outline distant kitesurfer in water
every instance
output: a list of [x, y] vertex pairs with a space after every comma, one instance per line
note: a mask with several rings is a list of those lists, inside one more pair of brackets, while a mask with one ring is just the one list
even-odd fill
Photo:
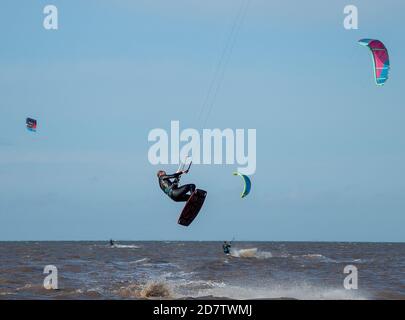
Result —
[[157, 174], [159, 181], [159, 185], [163, 192], [167, 194], [171, 199], [177, 202], [183, 202], [187, 201], [194, 192], [196, 190], [196, 186], [193, 184], [187, 184], [179, 187], [179, 182], [181, 175], [188, 172], [188, 170], [182, 171], [177, 172], [171, 175], [167, 175], [165, 171], [159, 170]]
[[114, 242], [113, 239], [110, 239], [109, 244], [110, 242], [110, 246], [114, 246]]
[[225, 254], [230, 254], [231, 244], [230, 244], [226, 241], [224, 241], [223, 246], [223, 250]]

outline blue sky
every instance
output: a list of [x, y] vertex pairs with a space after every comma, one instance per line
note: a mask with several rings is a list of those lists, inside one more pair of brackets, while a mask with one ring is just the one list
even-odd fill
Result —
[[[147, 139], [150, 130], [156, 128], [170, 129], [170, 120], [179, 120], [181, 128], [200, 128], [201, 124], [197, 118], [240, 5], [240, 1], [162, 1], [53, 0], [59, 11], [59, 31], [47, 31], [42, 26], [44, 6], [51, 2], [8, 0], [0, 3], [0, 32], [2, 41], [0, 57], [0, 240], [84, 240], [89, 239], [170, 240], [222, 240], [234, 237], [238, 240], [341, 241], [405, 241], [405, 181], [404, 102], [405, 46], [403, 42], [403, 15], [405, 4], [400, 1], [279, 1], [251, 0], [244, 22], [240, 29], [206, 128], [253, 128], [257, 130], [257, 168], [251, 194], [240, 200], [241, 181], [231, 175], [237, 165], [195, 165], [182, 182], [193, 182], [208, 192], [206, 204], [196, 221], [187, 229], [176, 224], [182, 205], [171, 201], [158, 188], [155, 173], [159, 168], [148, 163], [147, 155], [150, 144]], [[389, 49], [392, 68], [387, 85], [381, 88], [374, 85], [369, 54], [356, 40], [368, 37], [382, 40]], [[346, 31], [343, 27], [343, 7], [353, 3], [359, 7], [359, 30]], [[39, 129], [35, 135], [24, 129], [27, 115], [38, 119]], [[168, 165], [164, 169], [174, 171], [178, 166]]]

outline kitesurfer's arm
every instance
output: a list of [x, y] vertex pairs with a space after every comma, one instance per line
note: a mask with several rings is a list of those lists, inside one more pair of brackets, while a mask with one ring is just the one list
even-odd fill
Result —
[[184, 172], [185, 171], [180, 171], [180, 172], [172, 174], [173, 175], [165, 175], [160, 178], [164, 180], [171, 179], [175, 179], [180, 177]]

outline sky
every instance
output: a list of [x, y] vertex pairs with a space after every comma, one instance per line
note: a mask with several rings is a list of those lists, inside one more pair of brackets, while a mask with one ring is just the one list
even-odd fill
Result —
[[[37, 1], [5, 0], [0, 2], [0, 240], [230, 240], [293, 241], [405, 241], [405, 148], [404, 104], [405, 46], [403, 38], [405, 3], [399, 0], [335, 1], [284, 1], [250, 0], [243, 20], [234, 36], [230, 36], [238, 11], [248, 0], [197, 1], [193, 0], [118, 1], [96, 0], [71, 0]], [[172, 202], [158, 187], [156, 170], [176, 171], [177, 165], [153, 165], [148, 162], [149, 132], [157, 127], [170, 131], [170, 121], [179, 120], [181, 128], [257, 129], [257, 169], [252, 178], [252, 194], [241, 200], [242, 180], [232, 175], [238, 165], [194, 165], [182, 182], [195, 184], [208, 192], [205, 206], [189, 228], [178, 226], [177, 220], [184, 204]], [[389, 49], [391, 65], [390, 78], [383, 88], [374, 84], [369, 51], [356, 43], [361, 38], [381, 39]], [[218, 90], [205, 123], [196, 115], [202, 110], [221, 57], [230, 38], [234, 41], [223, 69], [223, 79], [217, 82]], [[359, 30], [345, 30], [343, 8], [349, 4], [357, 5], [359, 12]], [[58, 7], [58, 30], [45, 30], [43, 9], [48, 3]], [[38, 119], [38, 131], [34, 134], [25, 129], [25, 117]]]

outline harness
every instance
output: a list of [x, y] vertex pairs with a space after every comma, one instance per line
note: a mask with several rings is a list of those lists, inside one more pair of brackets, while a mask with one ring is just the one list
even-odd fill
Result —
[[178, 187], [178, 182], [179, 182], [177, 178], [171, 185], [171, 186], [165, 188], [164, 192], [171, 198], [172, 198], [173, 191], [173, 187]]
[[164, 191], [171, 199], [173, 191], [172, 189], [173, 185], [167, 188], [166, 187]]

